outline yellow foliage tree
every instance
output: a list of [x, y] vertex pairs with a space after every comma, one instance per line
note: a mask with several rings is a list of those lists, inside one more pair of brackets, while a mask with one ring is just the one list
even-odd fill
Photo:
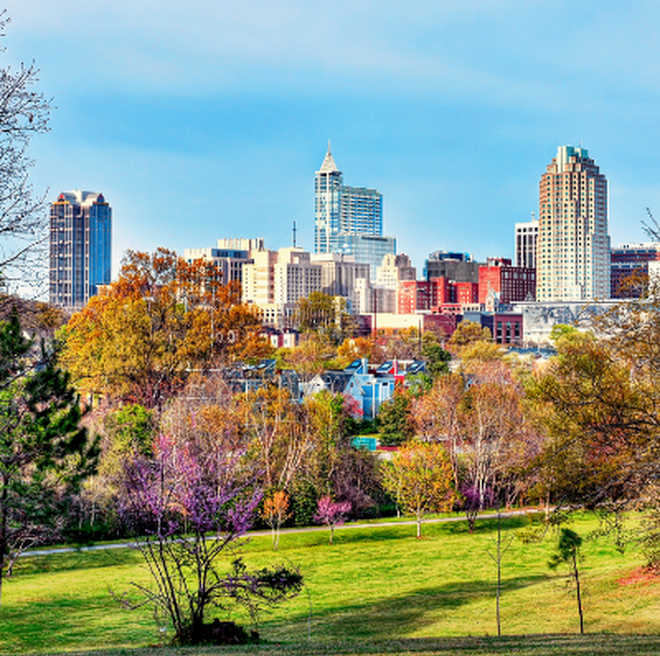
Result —
[[383, 483], [388, 492], [393, 495], [406, 512], [415, 515], [417, 522], [417, 537], [421, 538], [421, 525], [423, 516], [432, 512], [445, 512], [451, 509], [455, 499], [453, 484], [453, 474], [450, 461], [443, 447], [437, 444], [417, 442], [401, 448], [383, 468]]
[[261, 325], [257, 314], [240, 302], [240, 288], [236, 283], [222, 284], [219, 268], [212, 261], [198, 260], [188, 263], [171, 251], [160, 248], [153, 255], [128, 251], [117, 281], [89, 301], [87, 306], [73, 316], [61, 333], [64, 344], [62, 361], [82, 391], [140, 403], [149, 408], [157, 407], [181, 389], [191, 371], [205, 369], [227, 360], [262, 357], [269, 352], [269, 346], [259, 334]]

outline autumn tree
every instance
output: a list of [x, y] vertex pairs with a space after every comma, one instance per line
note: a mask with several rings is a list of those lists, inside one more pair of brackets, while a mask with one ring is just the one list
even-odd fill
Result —
[[462, 415], [460, 409], [465, 391], [465, 381], [463, 377], [457, 374], [449, 374], [438, 378], [426, 393], [413, 399], [411, 413], [414, 422], [417, 436], [423, 441], [443, 444], [450, 458], [454, 475], [454, 484], [457, 490], [460, 486], [458, 457], [459, 451], [458, 446], [462, 430]]
[[472, 363], [469, 386], [463, 375], [453, 374], [440, 377], [429, 391], [414, 401], [413, 412], [419, 436], [426, 441], [441, 443], [447, 449], [452, 465], [455, 485], [460, 490], [469, 524], [472, 530], [477, 514], [482, 510], [493, 505], [510, 505], [522, 494], [529, 484], [528, 470], [540, 450], [541, 436], [528, 416], [524, 403], [524, 389], [507, 363], [497, 360]]
[[342, 342], [337, 349], [337, 359], [340, 367], [346, 367], [354, 361], [358, 359], [365, 359], [370, 360], [375, 350], [376, 350], [374, 340], [370, 337], [349, 337]]
[[281, 526], [289, 515], [289, 496], [285, 490], [276, 490], [264, 498], [262, 516], [271, 528], [272, 532], [272, 540], [274, 551], [278, 550]]
[[[557, 355], [528, 382], [528, 395], [538, 421], [549, 435], [539, 460], [542, 490], [556, 503], [576, 503], [594, 506], [613, 503], [622, 504], [635, 497], [653, 477], [656, 468], [657, 434], [652, 385], [633, 369], [618, 350], [605, 340], [577, 330], [566, 330], [556, 340]], [[640, 349], [647, 351], [655, 346], [640, 345]]]
[[416, 360], [420, 359], [423, 340], [421, 330], [416, 327], [408, 327], [397, 331], [387, 330], [379, 331], [378, 337], [378, 341], [380, 356], [383, 361], [392, 360]]
[[300, 298], [296, 305], [295, 318], [298, 329], [302, 332], [315, 333], [330, 340], [335, 345], [340, 344], [347, 335], [352, 335], [353, 329], [351, 318], [347, 311], [347, 304], [346, 299], [340, 296], [332, 296], [319, 291], [313, 291], [308, 296]]
[[315, 333], [310, 333], [302, 336], [299, 344], [284, 355], [283, 361], [285, 366], [294, 370], [303, 382], [308, 382], [325, 370], [336, 354], [336, 350], [329, 337]]
[[[476, 372], [474, 383], [465, 390], [460, 407], [462, 427], [457, 445], [459, 465], [462, 470], [463, 484], [461, 490], [464, 496], [467, 515], [472, 528], [477, 512], [499, 501], [500, 495], [504, 495], [508, 503], [515, 499], [519, 492], [517, 479], [509, 475], [513, 472], [519, 457], [530, 462], [535, 453], [526, 453], [526, 432], [531, 430], [522, 409], [523, 392], [506, 365], [496, 362], [482, 367]], [[520, 448], [523, 452], [515, 453]]]
[[388, 491], [407, 512], [413, 514], [417, 521], [417, 538], [421, 538], [421, 526], [424, 515], [433, 512], [445, 512], [451, 509], [456, 498], [453, 486], [453, 475], [450, 461], [442, 445], [417, 442], [402, 447], [383, 468], [383, 484]]
[[167, 249], [158, 249], [153, 255], [128, 251], [118, 278], [102, 293], [92, 298], [83, 310], [73, 316], [61, 335], [65, 345], [62, 360], [81, 390], [121, 400], [137, 402], [148, 408], [160, 407], [181, 389], [192, 371], [206, 368], [230, 360], [264, 356], [270, 349], [260, 334], [261, 325], [257, 315], [240, 301], [240, 290], [235, 283], [223, 284], [217, 264], [200, 259], [188, 263]]
[[476, 342], [492, 342], [492, 333], [487, 327], [483, 327], [477, 323], [464, 320], [456, 326], [456, 329], [448, 341], [448, 348], [451, 353], [460, 357], [462, 350]]
[[260, 471], [264, 487], [267, 492], [289, 491], [294, 478], [314, 447], [314, 437], [305, 408], [292, 400], [288, 390], [273, 386], [265, 386], [254, 392], [247, 393], [240, 398], [245, 425], [247, 443], [250, 447], [250, 454]]

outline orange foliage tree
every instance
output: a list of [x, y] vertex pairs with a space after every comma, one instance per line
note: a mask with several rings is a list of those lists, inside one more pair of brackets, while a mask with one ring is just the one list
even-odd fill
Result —
[[274, 550], [277, 551], [279, 543], [281, 525], [286, 520], [289, 515], [289, 496], [285, 490], [277, 490], [264, 499], [262, 516], [272, 529], [272, 537]]
[[64, 342], [62, 361], [82, 391], [140, 403], [149, 408], [159, 407], [182, 387], [193, 370], [204, 370], [228, 360], [261, 357], [269, 352], [269, 347], [259, 334], [261, 325], [257, 314], [240, 302], [240, 287], [235, 283], [223, 284], [219, 269], [213, 262], [198, 259], [189, 264], [171, 251], [160, 248], [153, 254], [129, 251], [124, 259], [118, 280], [91, 299], [87, 306], [73, 316], [61, 334]]

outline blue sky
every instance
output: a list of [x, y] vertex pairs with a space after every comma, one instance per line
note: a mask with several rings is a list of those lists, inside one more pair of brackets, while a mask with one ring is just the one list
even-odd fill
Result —
[[38, 190], [49, 189], [49, 198], [74, 188], [103, 192], [114, 209], [113, 268], [127, 248], [142, 250], [214, 246], [218, 237], [264, 237], [270, 249], [291, 245], [291, 223], [297, 222], [299, 244], [313, 248], [313, 178], [325, 155], [328, 138], [346, 185], [376, 187], [384, 196], [384, 232], [398, 237], [399, 251], [408, 253], [420, 272], [427, 254], [438, 249], [470, 251], [478, 258], [513, 255], [513, 226], [538, 211], [538, 181], [560, 145], [584, 145], [609, 180], [610, 232], [613, 244], [646, 239], [641, 227], [648, 206], [660, 218], [660, 37], [660, 5], [654, 2], [510, 0], [355, 1], [279, 0], [6, 0], [11, 22], [4, 40], [3, 66], [35, 60], [40, 70], [39, 90], [55, 100], [50, 133], [34, 139], [29, 153], [37, 161], [31, 178]]

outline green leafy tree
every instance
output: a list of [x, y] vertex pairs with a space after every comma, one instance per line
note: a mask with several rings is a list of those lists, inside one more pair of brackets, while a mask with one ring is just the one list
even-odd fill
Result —
[[89, 442], [85, 428], [80, 427], [81, 409], [78, 397], [70, 384], [68, 374], [57, 368], [53, 355], [45, 354], [35, 363], [32, 343], [22, 335], [16, 312], [8, 322], [0, 324], [0, 598], [5, 567], [11, 563], [12, 554], [57, 533], [63, 516], [67, 513], [66, 500], [83, 478], [92, 473], [97, 457], [97, 446]]
[[560, 529], [559, 538], [556, 551], [551, 558], [548, 564], [553, 570], [562, 565], [567, 565], [570, 571], [570, 575], [574, 581], [576, 594], [576, 601], [578, 609], [580, 626], [580, 633], [584, 635], [584, 618], [582, 604], [580, 576], [579, 568], [580, 550], [582, 543], [582, 539], [576, 532], [571, 529], [565, 527]]
[[[422, 356], [426, 361], [429, 374], [434, 378], [449, 373], [449, 363], [451, 360], [451, 354], [447, 351], [437, 342], [423, 339], [421, 352]], [[424, 333], [424, 337], [428, 333]]]
[[67, 529], [67, 536], [79, 543], [83, 543], [104, 537], [112, 537], [120, 530], [116, 509], [122, 463], [136, 453], [150, 456], [156, 425], [156, 420], [153, 412], [138, 404], [127, 404], [119, 408], [106, 411], [101, 420], [101, 427], [100, 453], [97, 473], [84, 481], [80, 493], [76, 496], [70, 523]]
[[415, 426], [411, 414], [412, 400], [412, 396], [408, 391], [396, 389], [392, 398], [381, 405], [378, 416], [378, 422], [381, 444], [388, 446], [398, 446], [413, 438], [415, 434]]

